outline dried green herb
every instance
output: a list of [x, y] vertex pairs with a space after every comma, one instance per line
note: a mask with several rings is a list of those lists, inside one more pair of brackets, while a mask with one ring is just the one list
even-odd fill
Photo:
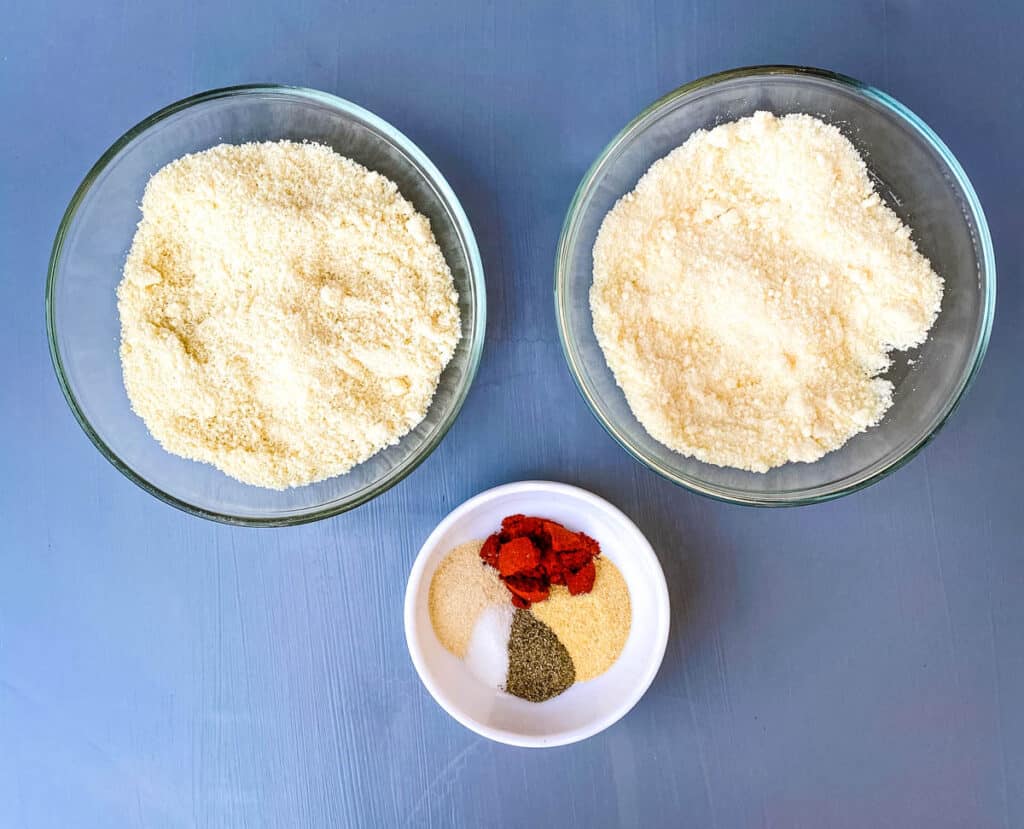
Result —
[[541, 702], [562, 693], [572, 685], [575, 679], [575, 670], [573, 662], [566, 648], [551, 629], [526, 610], [516, 610], [513, 620], [508, 643], [509, 666], [506, 687], [507, 692], [532, 702]]

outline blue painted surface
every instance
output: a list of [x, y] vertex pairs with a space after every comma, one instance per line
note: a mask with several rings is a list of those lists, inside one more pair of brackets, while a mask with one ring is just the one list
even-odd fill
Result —
[[[0, 97], [4, 139], [0, 162], [0, 424], [5, 434], [0, 471], [0, 816], [1, 827], [104, 827], [417, 825], [787, 827], [1019, 827], [1024, 825], [1024, 546], [1020, 486], [1023, 233], [1024, 5], [930, 0], [795, 4], [787, 0], [609, 3], [368, 2], [155, 2], [42, 0], [8, 5], [0, 31]], [[482, 368], [463, 414], [438, 451], [405, 482], [363, 509], [317, 525], [282, 531], [235, 530], [192, 519], [147, 497], [98, 456], [67, 411], [49, 366], [41, 307], [49, 246], [65, 204], [88, 167], [123, 130], [166, 103], [202, 89], [256, 80], [300, 84], [335, 92], [374, 110], [416, 140], [448, 176], [475, 225], [488, 272], [490, 325]], [[1000, 270], [999, 305], [988, 361], [965, 404], [925, 454], [882, 484], [838, 502], [799, 510], [757, 511], [701, 500], [639, 468], [602, 432], [575, 391], [560, 354], [550, 297], [556, 235], [575, 186], [599, 150], [643, 105], [685, 81], [731, 66], [770, 62], [817, 64], [878, 84], [924, 117], [959, 155], [988, 211]], [[675, 615], [665, 665], [646, 698], [621, 723], [586, 743], [543, 753], [486, 743], [448, 719], [421, 688], [406, 653], [400, 617], [405, 578], [418, 545], [444, 513], [484, 487], [526, 477], [547, 477], [587, 486], [622, 507], [651, 536], [669, 578]]]

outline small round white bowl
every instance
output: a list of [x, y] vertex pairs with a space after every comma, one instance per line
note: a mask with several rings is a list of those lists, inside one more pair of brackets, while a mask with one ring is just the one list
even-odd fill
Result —
[[[430, 535], [415, 560], [408, 582], [405, 605], [405, 632], [410, 655], [421, 680], [439, 705], [462, 725], [491, 740], [522, 747], [551, 747], [572, 743], [593, 736], [621, 719], [643, 696], [661, 665], [669, 633], [669, 598], [664, 574], [652, 547], [634, 523], [608, 501], [579, 488], [554, 482], [524, 481], [492, 488], [466, 501], [447, 516]], [[574, 685], [561, 695], [542, 703], [532, 703], [486, 686], [471, 673], [463, 661], [450, 654], [438, 640], [429, 618], [428, 595], [433, 572], [451, 549], [467, 541], [483, 539], [499, 528], [502, 517], [518, 513], [540, 516], [565, 524], [571, 530], [585, 532], [600, 543], [602, 552], [622, 573], [631, 595], [632, 619], [628, 640], [616, 663], [600, 677]]]

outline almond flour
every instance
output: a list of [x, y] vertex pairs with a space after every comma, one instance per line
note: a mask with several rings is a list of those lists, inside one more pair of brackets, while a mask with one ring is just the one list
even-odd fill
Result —
[[221, 145], [174, 161], [152, 176], [141, 204], [142, 214], [118, 290], [123, 378], [133, 408], [167, 452], [212, 464], [242, 482], [277, 489], [310, 483], [343, 473], [398, 440], [422, 421], [460, 336], [460, 318], [452, 276], [428, 222], [399, 192], [396, 184], [321, 145], [284, 142]]
[[808, 115], [759, 114], [692, 135], [683, 145], [652, 165], [633, 191], [617, 203], [602, 223], [594, 248], [594, 279], [590, 296], [595, 333], [607, 361], [638, 420], [654, 438], [670, 448], [713, 464], [761, 472], [790, 461], [814, 461], [879, 421], [892, 403], [893, 384], [879, 376], [890, 364], [889, 352], [922, 344], [939, 311], [944, 285], [911, 239], [911, 230], [882, 202], [857, 151], [838, 129]]

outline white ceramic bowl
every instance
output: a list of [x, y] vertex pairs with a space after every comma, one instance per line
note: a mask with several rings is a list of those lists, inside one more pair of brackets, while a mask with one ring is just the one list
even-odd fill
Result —
[[[669, 598], [663, 570], [650, 544], [632, 521], [607, 501], [577, 487], [545, 481], [523, 481], [493, 488], [473, 497], [451, 512], [431, 534], [416, 557], [408, 583], [405, 604], [405, 631], [411, 658], [424, 685], [443, 709], [464, 726], [492, 740], [523, 747], [553, 747], [592, 737], [620, 719], [637, 703], [652, 682], [663, 659], [669, 631]], [[451, 549], [470, 540], [482, 539], [498, 529], [503, 517], [518, 513], [545, 517], [565, 524], [570, 530], [586, 532], [600, 543], [602, 552], [621, 571], [630, 591], [632, 611], [631, 631], [620, 657], [606, 673], [592, 680], [576, 684], [562, 694], [538, 705], [486, 686], [471, 673], [464, 663], [446, 650], [435, 635], [428, 613], [428, 590], [435, 569]]]

